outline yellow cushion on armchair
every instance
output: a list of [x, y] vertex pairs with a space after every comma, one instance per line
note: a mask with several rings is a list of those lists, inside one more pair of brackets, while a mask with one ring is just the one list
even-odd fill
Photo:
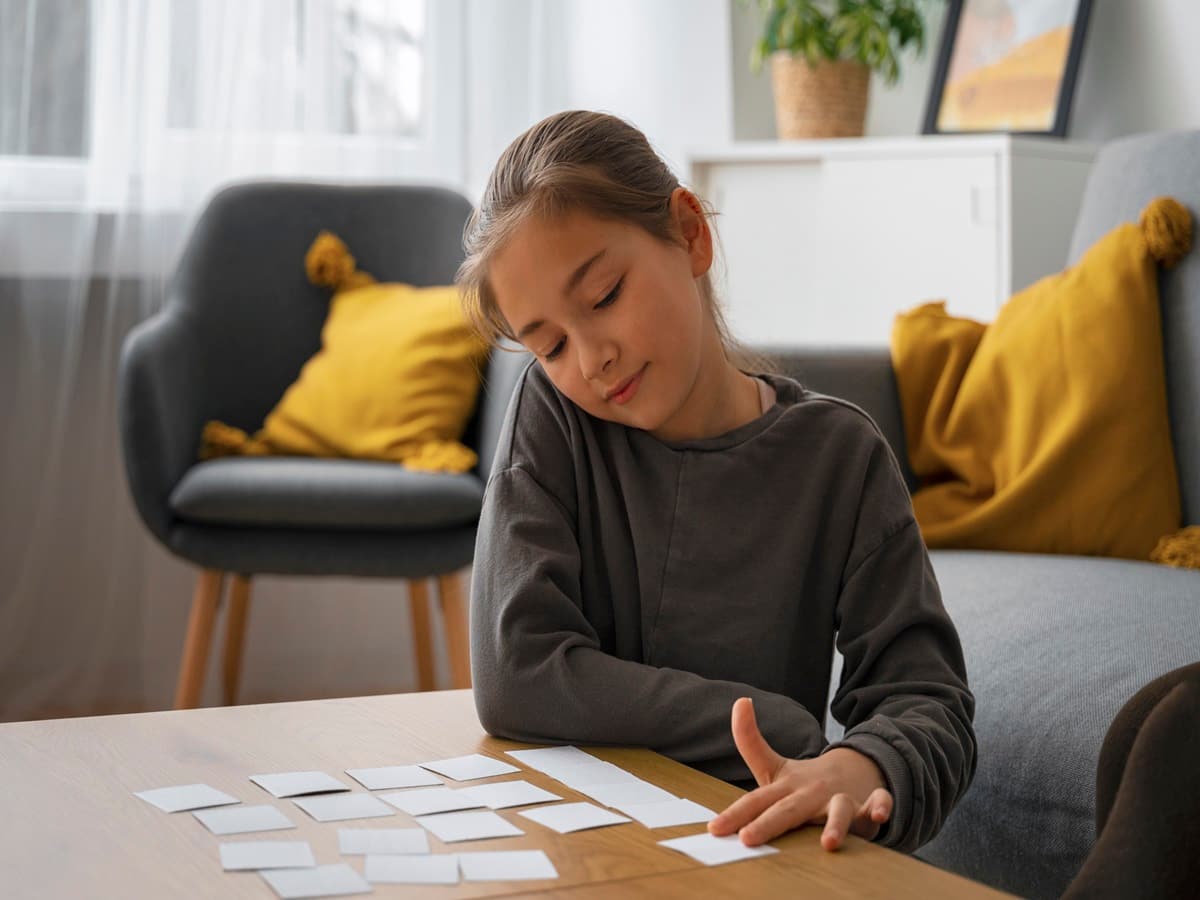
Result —
[[201, 450], [202, 459], [225, 455], [301, 455], [395, 461], [415, 470], [463, 472], [475, 466], [477, 455], [459, 441], [476, 403], [487, 349], [463, 316], [456, 286], [420, 287], [397, 283], [381, 284], [356, 268], [354, 259], [336, 236], [322, 231], [310, 249], [305, 262], [311, 281], [336, 288], [322, 333], [322, 349], [309, 360], [254, 436], [216, 421], [205, 425]]
[[928, 303], [897, 317], [892, 334], [892, 351], [913, 470], [922, 483], [913, 496], [914, 511], [928, 546], [1110, 556], [1146, 560], [1164, 535], [1172, 536], [1156, 556], [1169, 563], [1179, 555], [1180, 498], [1168, 416], [1157, 281], [1159, 263], [1172, 266], [1190, 248], [1191, 216], [1181, 203], [1160, 197], [1146, 206], [1139, 224], [1122, 224], [1096, 243], [1074, 267], [1040, 281], [1012, 297], [990, 325], [948, 315], [944, 302]]

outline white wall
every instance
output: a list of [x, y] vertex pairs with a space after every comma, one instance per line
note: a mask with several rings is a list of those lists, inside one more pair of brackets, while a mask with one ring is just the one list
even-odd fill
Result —
[[[1193, 0], [1094, 0], [1067, 137], [1099, 143], [1122, 135], [1146, 131], [1200, 128], [1200, 56], [1196, 42], [1200, 35], [1200, 4]], [[944, 6], [934, 10], [927, 25], [928, 47], [921, 60], [910, 56], [903, 61], [901, 82], [887, 88], [878, 77], [873, 78], [866, 127], [868, 136], [898, 136], [919, 134], [944, 17]], [[756, 77], [749, 72], [748, 53], [759, 27], [757, 6], [745, 7], [731, 0], [731, 36], [733, 63], [734, 137], [740, 140], [774, 138], [774, 115], [768, 71]]]
[[469, 0], [467, 7], [467, 193], [477, 199], [498, 156], [510, 141], [545, 115], [564, 109], [596, 109], [619, 115], [640, 128], [677, 173], [682, 174], [685, 148], [728, 141], [732, 135], [733, 78], [731, 71], [728, 0]]
[[732, 136], [732, 88], [728, 0], [571, 0], [567, 50], [569, 91], [567, 99], [569, 106], [607, 110], [628, 119], [643, 130], [677, 174], [681, 174], [685, 148], [730, 140]]
[[1096, 0], [1077, 91], [1070, 136], [1086, 140], [1103, 141], [1122, 135], [1147, 131], [1200, 128], [1200, 6], [1195, 0]]

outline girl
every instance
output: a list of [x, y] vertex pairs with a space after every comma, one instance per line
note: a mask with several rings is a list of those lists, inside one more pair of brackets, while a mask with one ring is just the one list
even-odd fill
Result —
[[[637, 129], [611, 115], [571, 110], [551, 116], [519, 136], [500, 158], [465, 233], [466, 259], [458, 274], [468, 315], [488, 340], [519, 341], [536, 356], [518, 380], [494, 462], [478, 532], [471, 595], [472, 669], [479, 718], [489, 733], [522, 741], [642, 745], [730, 782], [752, 776], [759, 784], [709, 823], [709, 830], [756, 845], [808, 822], [825, 822], [822, 845], [834, 850], [850, 832], [909, 852], [933, 837], [975, 772], [973, 707], [956, 630], [947, 616], [899, 469], [881, 433], [862, 410], [742, 360], [715, 303], [711, 278], [713, 238], [704, 204], [680, 184]], [[847, 729], [842, 741], [826, 743], [823, 724], [835, 637], [845, 670], [831, 710]]]

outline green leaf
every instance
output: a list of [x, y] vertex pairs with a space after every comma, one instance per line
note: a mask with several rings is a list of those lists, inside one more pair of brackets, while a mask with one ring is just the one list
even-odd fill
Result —
[[786, 50], [815, 64], [824, 59], [857, 59], [893, 83], [899, 78], [899, 56], [908, 45], [915, 45], [919, 54], [925, 47], [924, 11], [933, 0], [758, 0], [763, 19], [763, 33], [751, 56], [751, 68], [757, 72], [772, 51]]

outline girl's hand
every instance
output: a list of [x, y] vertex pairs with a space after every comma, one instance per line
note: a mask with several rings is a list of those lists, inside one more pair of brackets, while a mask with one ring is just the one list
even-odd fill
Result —
[[736, 746], [760, 786], [737, 800], [708, 824], [708, 832], [719, 836], [738, 832], [744, 845], [753, 846], [767, 842], [789, 830], [810, 823], [826, 824], [820, 841], [826, 850], [837, 850], [848, 832], [872, 840], [893, 813], [893, 800], [881, 771], [869, 757], [848, 748], [836, 748], [812, 760], [793, 760], [780, 756], [768, 745], [758, 729], [751, 699], [739, 698], [732, 708], [732, 730]]

